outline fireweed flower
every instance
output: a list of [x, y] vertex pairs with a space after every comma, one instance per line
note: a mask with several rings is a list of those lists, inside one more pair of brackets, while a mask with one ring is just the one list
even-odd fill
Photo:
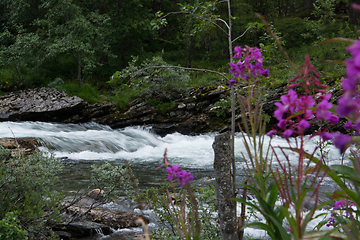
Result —
[[[276, 125], [283, 130], [276, 133], [282, 134], [286, 139], [294, 134], [303, 134], [306, 129], [310, 128], [311, 124], [317, 121], [327, 121], [331, 124], [336, 124], [340, 119], [330, 111], [333, 105], [329, 101], [331, 94], [326, 94], [325, 89], [328, 85], [321, 84], [318, 78], [319, 77], [314, 67], [310, 62], [309, 56], [305, 56], [305, 61], [299, 68], [299, 73], [289, 82], [293, 82], [298, 79], [301, 80], [288, 86], [289, 90], [287, 94], [281, 96], [281, 102], [277, 102], [274, 104], [278, 107], [274, 112], [274, 117], [280, 122]], [[332, 139], [332, 134], [326, 133], [325, 129], [313, 134], [313, 136], [318, 135], [324, 139]], [[295, 87], [300, 87], [304, 89], [304, 94], [299, 96], [293, 88]], [[273, 132], [268, 136], [272, 136], [275, 133]]]
[[345, 124], [343, 125], [345, 126], [343, 126], [345, 130], [348, 130], [349, 131], [355, 128], [356, 126], [351, 122], [353, 121], [349, 121]]
[[341, 154], [344, 153], [349, 143], [350, 143], [351, 137], [347, 135], [342, 134], [337, 132], [338, 133], [333, 133], [333, 138], [334, 136], [333, 142], [335, 146], [335, 147], [339, 149]]
[[285, 95], [281, 96], [281, 102], [283, 103], [277, 102], [274, 104], [279, 108], [274, 112], [274, 116], [280, 121], [282, 120], [284, 113], [290, 112], [288, 113], [293, 114], [296, 106], [296, 101], [298, 97], [296, 92], [292, 89], [290, 89], [287, 95]]
[[194, 178], [191, 173], [192, 172], [187, 172], [186, 170], [182, 170], [178, 165], [173, 165], [169, 164], [167, 156], [167, 149], [165, 149], [164, 158], [163, 157], [164, 164], [163, 164], [155, 169], [158, 170], [162, 168], [164, 166], [166, 166], [166, 170], [168, 174], [168, 175], [167, 179], [170, 181], [176, 180], [176, 181], [180, 182], [181, 185], [185, 185], [189, 183]]
[[184, 170], [181, 171], [177, 173], [177, 177], [179, 178], [179, 181], [181, 185], [185, 185], [189, 183], [194, 177], [191, 174], [191, 172], [188, 172]]
[[234, 49], [234, 58], [237, 59], [241, 59], [242, 57], [242, 50], [240, 46], [236, 46]]
[[166, 167], [166, 170], [168, 173], [169, 174], [167, 178], [168, 178], [169, 182], [170, 181], [177, 176], [178, 172], [179, 172], [180, 168], [178, 165], [174, 165], [171, 167]]
[[338, 103], [338, 105], [336, 109], [336, 112], [342, 117], [346, 117], [353, 113], [357, 113], [360, 108], [360, 104], [359, 98], [354, 98], [356, 97], [350, 96], [353, 94], [346, 92], [344, 92], [344, 93], [339, 99], [337, 103]]
[[333, 135], [331, 133], [323, 131], [323, 132], [320, 133], [320, 137], [325, 141], [333, 139]]
[[338, 102], [338, 106], [336, 110], [340, 116], [344, 117], [348, 117], [353, 114], [355, 114], [354, 118], [358, 118], [360, 108], [359, 91], [360, 69], [360, 39], [345, 49], [353, 56], [345, 61], [347, 78], [342, 79], [342, 83], [343, 93]]
[[[263, 59], [261, 54], [261, 50], [255, 47], [251, 49], [249, 46], [245, 46], [245, 48], [240, 48], [242, 47], [238, 46], [234, 48], [234, 59], [241, 59], [236, 63], [229, 63], [230, 67], [229, 72], [232, 73], [234, 78], [241, 78], [246, 81], [251, 77], [255, 78], [261, 75], [267, 77], [270, 75], [268, 69], [264, 69], [262, 63], [263, 63]], [[232, 79], [229, 84], [232, 86], [238, 81]]]
[[181, 185], [185, 185], [189, 183], [194, 177], [191, 174], [191, 172], [187, 172], [186, 170], [182, 170], [178, 165], [172, 165], [174, 166], [169, 167], [171, 166], [166, 167], [166, 171], [167, 171], [169, 175], [168, 175], [167, 179], [170, 181], [174, 180], [178, 180], [179, 181]]
[[310, 127], [310, 123], [307, 121], [303, 119], [299, 122], [299, 127], [304, 128], [302, 129], [306, 129]]
[[335, 221], [334, 214], [336, 210], [341, 216], [343, 213], [344, 208], [345, 210], [345, 215], [342, 216], [351, 217], [352, 215], [352, 211], [348, 209], [350, 209], [355, 210], [351, 208], [354, 206], [354, 203], [348, 200], [345, 203], [345, 200], [341, 199], [343, 200], [336, 201], [332, 210], [333, 210], [333, 212], [330, 217], [328, 223], [325, 225], [328, 227], [332, 227], [330, 226], [336, 227], [337, 225], [337, 223]]

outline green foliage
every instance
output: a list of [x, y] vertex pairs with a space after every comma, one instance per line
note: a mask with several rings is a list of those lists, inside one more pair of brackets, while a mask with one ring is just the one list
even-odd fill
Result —
[[97, 88], [87, 83], [81, 85], [80, 87], [78, 83], [71, 82], [67, 83], [65, 83], [64, 83], [60, 78], [56, 79], [50, 84], [48, 85], [57, 88], [64, 91], [68, 94], [71, 95], [75, 95], [90, 103], [95, 103], [102, 102], [102, 101], [101, 97]]
[[0, 239], [3, 240], [24, 240], [28, 239], [26, 235], [26, 231], [21, 229], [20, 230], [18, 225], [19, 221], [17, 218], [17, 215], [19, 215], [19, 212], [15, 213], [13, 212], [9, 212], [7, 213], [6, 213], [5, 217], [0, 220]]
[[155, 57], [140, 64], [137, 63], [137, 57], [133, 57], [133, 60], [128, 67], [119, 72], [117, 72], [111, 77], [110, 84], [116, 83], [120, 84], [118, 94], [122, 95], [125, 94], [134, 95], [131, 91], [135, 91], [138, 99], [157, 99], [158, 101], [167, 102], [171, 101], [183, 94], [187, 92], [187, 84], [189, 80], [189, 75], [184, 70], [172, 68], [160, 57]]
[[165, 102], [165, 103], [157, 99], [149, 99], [148, 102], [150, 105], [156, 107], [158, 109], [159, 113], [163, 113], [164, 114], [168, 112], [168, 111], [176, 106], [176, 103], [174, 102]]
[[[167, 195], [165, 190], [171, 187], [166, 184], [159, 189], [153, 188], [147, 190], [142, 194], [141, 198], [145, 200], [145, 203], [153, 205], [153, 211], [157, 214], [159, 223], [163, 226], [162, 228], [153, 232], [151, 236], [155, 239], [174, 240], [182, 239], [178, 236], [177, 229], [174, 222], [173, 216], [170, 212], [166, 203]], [[218, 225], [217, 216], [218, 215], [214, 216], [214, 212], [216, 212], [216, 196], [214, 186], [208, 186], [204, 187], [197, 188], [193, 186], [192, 190], [197, 190], [196, 194], [199, 207], [199, 216], [202, 225], [202, 229], [200, 239], [220, 239], [220, 229]], [[192, 205], [188, 199], [186, 201], [186, 205], [190, 213]], [[180, 201], [179, 204], [183, 204]]]
[[[276, 62], [276, 60], [280, 58], [281, 54], [275, 41], [267, 32], [264, 28], [264, 33], [259, 39], [259, 45], [261, 49], [263, 58], [268, 63]], [[271, 31], [275, 33], [277, 37], [281, 44], [281, 45], [285, 45], [287, 41], [283, 39], [282, 34], [281, 32], [277, 31], [278, 30], [274, 27], [273, 23], [269, 23], [269, 28], [270, 26]]]
[[316, 0], [316, 4], [315, 2], [314, 7], [313, 15], [317, 18], [319, 18], [321, 23], [325, 24], [330, 23], [334, 20], [335, 13], [334, 12], [335, 8], [336, 0]]
[[[25, 229], [30, 236], [36, 234], [42, 228], [45, 221], [50, 218], [56, 220], [59, 212], [56, 206], [59, 206], [61, 195], [54, 191], [53, 187], [57, 180], [56, 174], [61, 171], [62, 167], [58, 160], [51, 156], [45, 156], [41, 151], [28, 156], [24, 156], [18, 153], [15, 157], [9, 157], [9, 151], [1, 147], [0, 152], [2, 157], [0, 161], [0, 195], [2, 196], [0, 200], [0, 219], [6, 219], [1, 221], [4, 228], [6, 222], [14, 224], [13, 218], [7, 214], [13, 212], [17, 217], [18, 229]], [[13, 228], [14, 233], [22, 233]]]
[[219, 118], [220, 116], [227, 117], [225, 116], [229, 115], [231, 106], [231, 99], [229, 98], [225, 99], [220, 99], [215, 105], [215, 107], [213, 111], [217, 113], [216, 114]]
[[92, 165], [92, 178], [93, 186], [102, 190], [104, 190], [104, 195], [105, 199], [110, 200], [114, 199], [120, 195], [121, 193], [130, 196], [134, 193], [133, 185], [133, 181], [137, 181], [134, 179], [132, 179], [133, 174], [130, 166], [125, 166], [121, 165], [119, 166], [113, 165], [106, 161], [102, 165], [98, 166], [96, 165]]

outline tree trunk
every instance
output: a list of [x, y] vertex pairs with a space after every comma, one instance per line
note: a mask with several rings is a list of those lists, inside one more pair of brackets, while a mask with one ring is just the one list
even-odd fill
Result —
[[77, 78], [79, 86], [81, 86], [82, 81], [81, 76], [81, 58], [79, 53], [78, 56], [78, 78]]
[[233, 186], [231, 169], [232, 157], [232, 151], [230, 133], [226, 132], [215, 137], [215, 140], [212, 146], [214, 150], [215, 156], [214, 162], [215, 178], [215, 185], [217, 202], [218, 214], [220, 223], [221, 239], [224, 240], [238, 240], [237, 227], [236, 202], [228, 199], [230, 198], [234, 198], [236, 194], [233, 190]]
[[352, 6], [353, 3], [358, 4], [360, 5], [360, 0], [349, 0], [349, 20], [350, 24], [359, 24], [360, 22], [360, 12], [353, 9]]

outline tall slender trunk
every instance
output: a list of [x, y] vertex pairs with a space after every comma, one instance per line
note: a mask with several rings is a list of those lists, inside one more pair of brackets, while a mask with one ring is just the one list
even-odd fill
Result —
[[[233, 159], [232, 163], [233, 173], [233, 186], [234, 196], [236, 192], [236, 170], [234, 149], [235, 145], [234, 138], [235, 140], [235, 93], [234, 86], [231, 86], [231, 110], [232, 114], [231, 121], [231, 143], [232, 159]], [[233, 56], [232, 35], [232, 28], [231, 9], [231, 5], [230, 0], [228, 0], [228, 13], [229, 19], [228, 26], [229, 24], [228, 32], [228, 36], [229, 52], [230, 62], [233, 62]]]
[[81, 57], [79, 53], [78, 56], [78, 78], [77, 78], [79, 86], [80, 87], [82, 82], [81, 75]]
[[[235, 90], [234, 86], [235, 85], [231, 86], [231, 114], [232, 112], [231, 121], [231, 152], [232, 172], [232, 193], [233, 197], [236, 197], [236, 174], [235, 153]], [[228, 5], [228, 38], [229, 52], [230, 62], [233, 62], [233, 56], [232, 35], [232, 19], [231, 8], [231, 4], [230, 0], [227, 1]], [[236, 233], [232, 233], [233, 235], [227, 237], [226, 239], [232, 239], [232, 237], [237, 238], [238, 238], [237, 230]], [[235, 204], [235, 208], [232, 213], [235, 215], [231, 216], [236, 219], [237, 215], [236, 206], [236, 202]], [[225, 239], [223, 235], [221, 239]]]

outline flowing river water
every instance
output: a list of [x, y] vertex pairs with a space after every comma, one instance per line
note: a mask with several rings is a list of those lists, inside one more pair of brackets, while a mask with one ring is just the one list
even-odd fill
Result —
[[[35, 122], [0, 122], [0, 137], [31, 137], [40, 138], [52, 148], [41, 147], [42, 151], [53, 151], [55, 157], [62, 158], [66, 166], [60, 177], [62, 183], [61, 188], [66, 191], [76, 191], [80, 188], [86, 188], [91, 178], [91, 164], [99, 164], [104, 161], [108, 161], [114, 164], [123, 164], [123, 160], [129, 161], [141, 188], [156, 186], [163, 183], [166, 177], [166, 172], [154, 170], [162, 164], [163, 155], [166, 148], [168, 149], [168, 157], [171, 164], [178, 164], [184, 169], [193, 173], [195, 180], [205, 177], [214, 178], [213, 164], [214, 156], [212, 144], [217, 133], [211, 133], [193, 136], [184, 135], [177, 133], [169, 134], [165, 137], [161, 137], [151, 132], [151, 128], [139, 127], [130, 127], [114, 130], [107, 126], [94, 123], [76, 124], [66, 124]], [[245, 162], [242, 157], [242, 152], [246, 154], [240, 133], [235, 137], [235, 153], [238, 177], [244, 177]], [[331, 163], [339, 163], [339, 152], [332, 147], [329, 154]], [[274, 146], [282, 146], [287, 147], [288, 143], [280, 137], [274, 137], [271, 143]], [[314, 150], [316, 143], [311, 140], [306, 146], [308, 151]], [[296, 157], [294, 153], [288, 152], [291, 162], [296, 165]], [[280, 161], [285, 161], [283, 154], [279, 154]], [[269, 144], [270, 139], [266, 138], [265, 144]], [[276, 166], [278, 160], [273, 160], [273, 165]]]
[[[129, 161], [136, 177], [139, 181], [139, 188], [158, 186], [166, 180], [166, 172], [154, 170], [162, 164], [164, 151], [168, 148], [168, 157], [171, 164], [178, 164], [184, 169], [192, 172], [195, 181], [205, 177], [214, 178], [214, 172], [213, 168], [214, 154], [212, 144], [217, 133], [211, 133], [193, 136], [184, 135], [176, 133], [161, 137], [151, 132], [151, 128], [141, 127], [130, 127], [114, 130], [107, 126], [94, 123], [76, 124], [66, 124], [35, 122], [0, 122], [0, 138], [7, 137], [25, 138], [29, 137], [38, 138], [45, 142], [49, 147], [40, 147], [40, 150], [47, 152], [52, 151], [56, 158], [61, 158], [65, 166], [63, 172], [59, 175], [60, 183], [56, 187], [66, 195], [72, 195], [80, 189], [86, 190], [89, 185], [91, 177], [91, 165], [108, 161], [114, 164], [123, 164], [125, 160]], [[241, 153], [246, 153], [241, 134], [237, 134], [235, 140], [235, 152], [237, 172], [237, 176], [241, 183], [245, 178], [243, 169], [246, 165]], [[341, 164], [340, 155], [337, 149], [330, 146], [328, 164]], [[279, 146], [288, 147], [288, 143], [284, 138], [274, 137], [271, 141], [271, 145], [275, 147]], [[264, 236], [264, 231], [251, 228], [244, 232], [257, 237]], [[295, 153], [287, 151], [289, 160], [295, 167], [297, 164], [297, 157]], [[315, 140], [310, 140], [306, 145], [306, 151], [311, 152], [316, 146]], [[278, 161], [283, 162], [287, 161], [283, 154], [278, 150], [279, 160], [274, 159], [272, 165], [276, 167]], [[331, 185], [330, 179], [325, 178], [323, 184]], [[270, 138], [265, 137], [265, 146], [269, 146]], [[310, 226], [309, 230], [317, 225], [317, 220]], [[350, 162], [345, 160], [344, 165]]]

